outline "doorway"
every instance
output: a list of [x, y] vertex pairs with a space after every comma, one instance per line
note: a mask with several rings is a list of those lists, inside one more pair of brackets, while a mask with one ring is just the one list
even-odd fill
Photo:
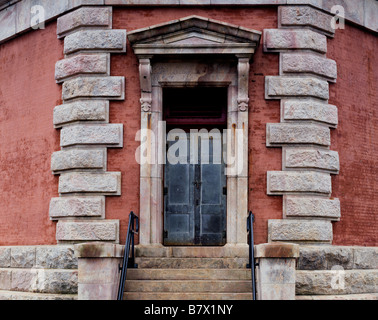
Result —
[[227, 179], [225, 173], [224, 153], [226, 152], [226, 145], [223, 136], [223, 129], [227, 129], [227, 87], [198, 87], [174, 88], [163, 88], [163, 107], [167, 130], [167, 159], [164, 169], [164, 245], [175, 246], [221, 246], [226, 244], [227, 206]]

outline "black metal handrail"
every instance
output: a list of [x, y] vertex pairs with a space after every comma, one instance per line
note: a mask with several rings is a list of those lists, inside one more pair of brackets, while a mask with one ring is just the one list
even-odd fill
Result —
[[[135, 244], [134, 235], [139, 233], [139, 219], [132, 211], [129, 216], [129, 221], [127, 234], [125, 246], [122, 266], [120, 266], [121, 273], [120, 278], [117, 300], [123, 300], [124, 288], [127, 275], [127, 268], [138, 268], [137, 264], [135, 263], [135, 259], [134, 242]], [[131, 247], [131, 258], [130, 255], [130, 245]]]
[[250, 210], [247, 220], [247, 228], [249, 244], [249, 263], [246, 267], [251, 269], [252, 284], [252, 288], [253, 300], [256, 300], [256, 286], [255, 271], [255, 267], [258, 265], [255, 263], [254, 252], [254, 242], [253, 225], [255, 218], [254, 214]]

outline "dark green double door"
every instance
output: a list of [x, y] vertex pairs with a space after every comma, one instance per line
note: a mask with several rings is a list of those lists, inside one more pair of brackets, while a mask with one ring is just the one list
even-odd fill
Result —
[[[205, 141], [198, 139], [198, 154], [197, 161], [191, 161], [190, 151], [194, 149], [189, 147], [189, 133], [188, 136], [187, 161], [183, 163], [172, 164], [168, 160], [165, 166], [164, 181], [164, 244], [174, 246], [220, 246], [226, 244], [226, 177], [224, 173], [225, 168], [222, 151], [223, 147], [222, 140], [216, 141], [212, 139]], [[209, 149], [204, 152], [201, 143], [208, 143]], [[168, 142], [168, 147], [172, 146], [175, 142]], [[184, 161], [185, 157], [180, 159]]]

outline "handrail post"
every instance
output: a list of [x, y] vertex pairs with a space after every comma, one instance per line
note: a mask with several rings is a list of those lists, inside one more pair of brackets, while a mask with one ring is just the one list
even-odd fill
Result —
[[251, 268], [252, 289], [253, 300], [256, 300], [256, 288], [255, 269], [256, 265], [255, 261], [254, 252], [254, 242], [253, 225], [255, 218], [254, 214], [250, 210], [247, 220], [247, 232], [249, 232], [249, 263], [246, 268]]
[[[128, 267], [131, 268], [137, 268], [137, 265], [135, 263], [134, 240], [134, 236], [139, 230], [139, 220], [137, 216], [132, 212], [131, 212], [129, 216], [128, 230], [127, 233], [123, 261], [121, 271], [119, 287], [118, 291], [117, 300], [123, 300], [124, 289], [125, 283], [127, 276], [127, 271]], [[130, 247], [131, 243], [131, 259], [129, 265]], [[134, 228], [134, 219], [136, 223]]]

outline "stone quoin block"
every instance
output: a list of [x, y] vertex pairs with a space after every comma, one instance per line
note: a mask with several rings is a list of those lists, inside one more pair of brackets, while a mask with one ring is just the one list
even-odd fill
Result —
[[106, 148], [98, 149], [83, 149], [72, 149], [59, 151], [52, 154], [51, 165], [51, 170], [55, 173], [66, 170], [75, 169], [101, 169], [106, 170], [106, 163], [107, 155]]
[[263, 35], [264, 39], [263, 42], [264, 52], [276, 52], [294, 49], [304, 49], [311, 50], [322, 53], [327, 53], [327, 37], [311, 30], [303, 29], [265, 29]]
[[283, 148], [283, 167], [287, 169], [321, 169], [334, 174], [338, 173], [340, 168], [339, 161], [339, 157], [338, 152], [332, 151], [327, 149], [311, 148]]
[[280, 6], [279, 9], [279, 22], [280, 26], [289, 27], [311, 27], [321, 31], [328, 35], [332, 37], [334, 36], [335, 30], [332, 28], [331, 21], [333, 17], [332, 15], [328, 14], [309, 6]]
[[329, 99], [329, 85], [327, 81], [326, 81], [311, 77], [299, 77], [271, 76], [267, 76], [265, 80], [265, 95], [266, 99], [278, 99], [286, 97], [313, 97], [326, 100]]
[[65, 79], [73, 76], [85, 74], [104, 75], [110, 75], [110, 54], [81, 54], [83, 53], [61, 60], [56, 63], [55, 70], [55, 79], [57, 83], [61, 83]]
[[120, 195], [121, 191], [121, 172], [92, 173], [94, 172], [68, 172], [60, 175], [59, 182], [59, 193], [63, 194], [72, 193], [96, 193], [106, 195]]
[[111, 29], [112, 25], [112, 7], [82, 7], [57, 19], [57, 34], [59, 39], [65, 36], [69, 33], [71, 33], [79, 28], [87, 27], [100, 28]]
[[312, 171], [268, 171], [267, 176], [267, 191], [268, 195], [273, 195], [289, 193], [311, 193], [324, 194], [328, 195], [332, 192], [331, 185], [331, 178], [329, 174]]
[[314, 74], [318, 76], [325, 77], [328, 81], [332, 82], [336, 82], [337, 74], [337, 66], [335, 61], [330, 59], [325, 58], [314, 54], [308, 53], [282, 53], [281, 56], [281, 62], [280, 66], [282, 71], [284, 74], [293, 73], [307, 73]]
[[66, 124], [79, 121], [90, 121], [109, 122], [109, 101], [101, 100], [82, 100], [57, 106], [54, 108], [53, 117], [54, 128], [59, 128]]
[[332, 222], [323, 220], [301, 220], [288, 219], [284, 220], [268, 220], [268, 242], [278, 241], [299, 242], [320, 242], [329, 243], [333, 240], [332, 226]]
[[319, 125], [315, 124], [305, 124], [283, 123], [276, 123], [272, 124], [267, 124], [267, 146], [271, 146], [271, 147], [284, 145], [287, 144], [314, 144], [324, 146], [329, 146], [331, 141], [330, 140], [330, 129], [324, 126]]
[[284, 196], [283, 209], [283, 214], [284, 218], [315, 218], [328, 219], [332, 221], [339, 221], [341, 216], [340, 209], [340, 203], [339, 199], [330, 199], [318, 197]]
[[110, 77], [80, 77], [69, 80], [64, 82], [63, 85], [62, 94], [63, 100], [68, 100], [76, 98], [102, 98], [116, 100], [123, 100], [125, 95], [125, 81], [124, 77], [119, 77], [114, 76]]
[[122, 53], [126, 52], [126, 30], [80, 30], [76, 32], [67, 36], [64, 41], [64, 54], [68, 55], [80, 51], [98, 51], [111, 52]]
[[119, 220], [83, 221], [64, 221], [60, 220], [57, 225], [56, 237], [58, 241], [109, 241], [117, 243], [119, 242]]
[[56, 220], [64, 218], [68, 218], [85, 217], [90, 218], [94, 217], [98, 218], [105, 218], [105, 197], [101, 196], [99, 197], [66, 197], [52, 198], [50, 202], [49, 214], [51, 220]]
[[75, 125], [69, 126], [62, 128], [61, 133], [61, 146], [64, 147], [76, 145], [99, 145], [115, 147], [122, 147], [123, 143], [123, 124], [87, 124], [81, 124], [79, 125]]
[[329, 124], [333, 127], [336, 127], [338, 123], [338, 110], [336, 106], [328, 104], [318, 102], [310, 99], [304, 100], [284, 100], [282, 103], [282, 110], [283, 120], [288, 121], [294, 120], [297, 121], [316, 121]]

